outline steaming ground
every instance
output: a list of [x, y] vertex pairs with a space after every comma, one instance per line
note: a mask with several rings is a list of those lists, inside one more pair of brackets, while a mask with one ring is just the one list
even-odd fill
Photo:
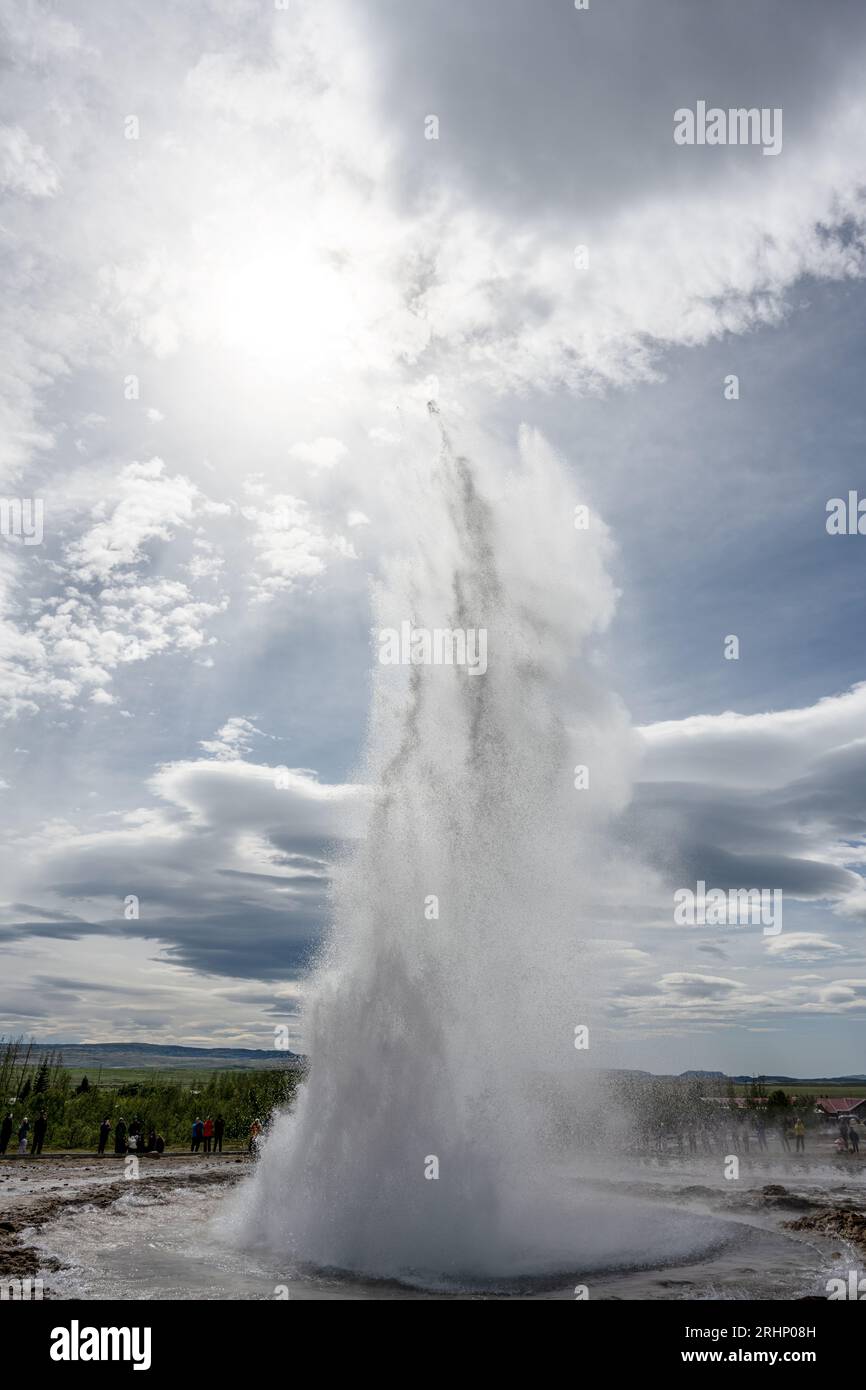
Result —
[[[545, 1262], [564, 1261], [558, 1272], [508, 1279], [501, 1274], [485, 1289], [474, 1279], [372, 1280], [348, 1272], [313, 1270], [263, 1251], [241, 1251], [224, 1239], [225, 1184], [245, 1174], [245, 1165], [180, 1160], [135, 1184], [111, 1174], [83, 1172], [79, 1161], [56, 1161], [3, 1185], [2, 1219], [18, 1226], [17, 1246], [30, 1257], [26, 1272], [42, 1274], [48, 1299], [307, 1299], [311, 1300], [449, 1298], [574, 1299], [576, 1285], [586, 1284], [591, 1299], [789, 1299], [826, 1296], [827, 1279], [863, 1266], [864, 1252], [837, 1236], [789, 1229], [789, 1222], [824, 1221], [830, 1213], [863, 1211], [862, 1184], [846, 1165], [814, 1159], [808, 1163], [754, 1162], [743, 1180], [733, 1185], [720, 1179], [718, 1163], [644, 1160], [587, 1180], [562, 1171], [562, 1201], [572, 1200], [573, 1224], [558, 1234], [540, 1231]], [[576, 1262], [568, 1244], [575, 1238], [597, 1258]], [[614, 1241], [626, 1238], [622, 1265], [611, 1264]]]

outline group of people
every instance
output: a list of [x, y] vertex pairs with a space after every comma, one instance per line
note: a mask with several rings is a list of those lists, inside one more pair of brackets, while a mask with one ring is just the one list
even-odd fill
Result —
[[[114, 1125], [114, 1154], [143, 1153], [152, 1153], [161, 1154], [165, 1147], [164, 1137], [156, 1131], [152, 1125], [146, 1133], [144, 1123], [138, 1118], [134, 1118], [128, 1126], [121, 1116]], [[100, 1125], [98, 1147], [98, 1156], [104, 1155], [112, 1129], [112, 1123], [109, 1117], [105, 1117]]]
[[[767, 1153], [769, 1146], [769, 1135], [765, 1118], [759, 1114], [752, 1125], [746, 1120], [732, 1125], [728, 1134], [728, 1142], [732, 1152], [750, 1154], [753, 1142], [758, 1153]], [[805, 1154], [806, 1127], [801, 1116], [797, 1115], [792, 1118], [787, 1118], [780, 1121], [776, 1130], [783, 1151], [787, 1153]]]
[[835, 1150], [840, 1153], [859, 1153], [859, 1135], [855, 1125], [848, 1116], [843, 1116], [839, 1123], [839, 1133], [834, 1143]]
[[[110, 1117], [105, 1117], [99, 1127], [98, 1156], [104, 1155], [114, 1129], [114, 1154], [144, 1153], [161, 1154], [165, 1148], [165, 1138], [152, 1126], [147, 1130], [140, 1118], [135, 1117], [128, 1125], [122, 1116], [113, 1125]], [[221, 1114], [215, 1118], [196, 1119], [192, 1127], [192, 1152], [221, 1153], [226, 1122]], [[31, 1156], [41, 1156], [48, 1126], [47, 1116], [44, 1111], [39, 1113], [32, 1127]], [[6, 1156], [15, 1128], [13, 1115], [10, 1110], [0, 1124], [0, 1156]], [[31, 1121], [25, 1116], [17, 1127], [17, 1154], [27, 1155], [31, 1129]], [[256, 1120], [250, 1130], [250, 1150], [253, 1151], [258, 1135], [263, 1131], [260, 1123]]]
[[[735, 1154], [767, 1153], [778, 1144], [785, 1154], [806, 1155], [807, 1133], [811, 1133], [813, 1143], [821, 1138], [826, 1138], [826, 1130], [808, 1130], [801, 1113], [785, 1116], [757, 1114], [751, 1115], [735, 1111], [708, 1115], [697, 1122], [689, 1122], [683, 1126], [656, 1123], [650, 1132], [645, 1128], [635, 1133], [635, 1148], [642, 1151], [648, 1144], [660, 1154], [670, 1153], [672, 1149], [681, 1157], [702, 1152], [706, 1155], [717, 1154], [720, 1149]], [[860, 1150], [860, 1136], [857, 1120], [844, 1115], [839, 1122], [833, 1146], [836, 1152], [858, 1155]]]
[[[46, 1113], [42, 1111], [38, 1115], [33, 1125], [33, 1134], [31, 1156], [41, 1156], [48, 1125]], [[12, 1112], [7, 1112], [0, 1126], [0, 1156], [5, 1156], [13, 1134], [14, 1121]], [[17, 1153], [24, 1156], [28, 1151], [28, 1143], [31, 1127], [29, 1118], [25, 1116], [18, 1126], [17, 1133]]]
[[[670, 1152], [671, 1142], [679, 1156], [695, 1155], [701, 1151], [708, 1156], [717, 1153], [719, 1149], [736, 1154], [768, 1153], [774, 1132], [784, 1152], [805, 1153], [806, 1127], [801, 1116], [785, 1118], [774, 1125], [762, 1113], [753, 1118], [740, 1112], [704, 1116], [700, 1122], [689, 1122], [683, 1126], [658, 1124], [653, 1127], [651, 1145], [660, 1153]], [[636, 1147], [641, 1149], [645, 1147], [650, 1136], [643, 1130], [636, 1134]]]
[[203, 1121], [197, 1117], [192, 1126], [192, 1135], [191, 1152], [217, 1152], [222, 1153], [222, 1147], [225, 1125], [223, 1115], [218, 1115], [215, 1120], [209, 1116]]

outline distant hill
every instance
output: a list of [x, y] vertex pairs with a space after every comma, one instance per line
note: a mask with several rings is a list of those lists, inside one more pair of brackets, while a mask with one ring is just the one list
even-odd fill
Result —
[[[44, 1053], [60, 1051], [66, 1066], [74, 1070], [146, 1069], [179, 1071], [242, 1070], [304, 1067], [306, 1060], [305, 1056], [288, 1051], [224, 1047], [214, 1048], [129, 1042], [113, 1043], [76, 1043], [32, 1044], [31, 1063], [37, 1065]], [[728, 1075], [722, 1071], [704, 1070], [687, 1070], [677, 1076], [632, 1069], [613, 1069], [606, 1074], [653, 1080], [696, 1080], [747, 1085], [758, 1079], [751, 1075]], [[792, 1086], [815, 1089], [866, 1085], [866, 1074], [849, 1074], [835, 1077], [803, 1078], [768, 1075], [761, 1076], [765, 1088]]]
[[297, 1067], [303, 1065], [305, 1059], [298, 1054], [284, 1050], [265, 1050], [238, 1048], [215, 1048], [193, 1047], [165, 1044], [146, 1044], [131, 1042], [114, 1043], [75, 1043], [33, 1044], [31, 1061], [37, 1064], [44, 1052], [61, 1052], [65, 1066], [75, 1069], [127, 1069], [142, 1068], [201, 1071], [208, 1070], [234, 1070]]
[[[844, 1085], [849, 1083], [861, 1086], [866, 1083], [866, 1074], [849, 1074], [844, 1076], [811, 1078], [800, 1078], [788, 1076], [763, 1075], [761, 1079], [765, 1086], [776, 1085], [794, 1085], [802, 1087], [837, 1086]], [[751, 1075], [729, 1077], [732, 1082], [743, 1084], [753, 1083], [757, 1078]]]
[[[750, 1085], [759, 1079], [757, 1075], [728, 1075], [722, 1071], [708, 1070], [688, 1070], [678, 1074], [659, 1074], [633, 1069], [612, 1069], [607, 1074], [613, 1076], [625, 1076], [660, 1081], [690, 1080], [728, 1082], [738, 1085]], [[792, 1086], [803, 1088], [837, 1087], [851, 1085], [862, 1087], [866, 1084], [866, 1074], [849, 1074], [833, 1077], [805, 1078], [766, 1074], [761, 1074], [760, 1079], [766, 1088]]]

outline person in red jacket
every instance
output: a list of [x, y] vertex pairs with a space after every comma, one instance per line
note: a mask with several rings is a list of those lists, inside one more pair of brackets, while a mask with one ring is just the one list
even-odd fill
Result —
[[204, 1149], [205, 1153], [211, 1153], [214, 1125], [212, 1117], [208, 1116], [205, 1121], [203, 1134], [204, 1138]]

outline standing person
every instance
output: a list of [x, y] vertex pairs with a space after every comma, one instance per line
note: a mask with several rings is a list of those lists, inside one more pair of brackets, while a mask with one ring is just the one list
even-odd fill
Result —
[[256, 1151], [259, 1139], [262, 1133], [262, 1126], [258, 1119], [255, 1119], [250, 1126], [249, 1137], [249, 1152], [253, 1155]]
[[789, 1121], [783, 1121], [779, 1131], [782, 1144], [785, 1152], [790, 1152], [790, 1140]]
[[7, 1112], [0, 1127], [0, 1155], [5, 1155], [11, 1137], [13, 1126], [13, 1119], [12, 1112]]
[[225, 1126], [225, 1122], [222, 1114], [217, 1115], [214, 1125], [214, 1152], [222, 1153], [222, 1145]]
[[756, 1122], [756, 1134], [759, 1151], [766, 1151], [767, 1147], [766, 1132], [766, 1126], [763, 1116], [759, 1116]]
[[204, 1151], [209, 1154], [211, 1151], [212, 1141], [214, 1129], [214, 1125], [212, 1117], [208, 1116], [205, 1121], [203, 1127]]
[[34, 1139], [32, 1149], [32, 1156], [41, 1156], [44, 1141], [47, 1130], [47, 1117], [44, 1111], [39, 1113], [34, 1126]]
[[127, 1128], [125, 1122], [122, 1117], [117, 1122], [115, 1128], [115, 1148], [114, 1150], [116, 1154], [125, 1154], [126, 1150], [126, 1140]]
[[203, 1122], [197, 1117], [194, 1122], [192, 1128], [192, 1137], [191, 1152], [198, 1152], [202, 1143], [203, 1135]]
[[105, 1151], [107, 1141], [111, 1131], [111, 1123], [107, 1116], [100, 1125], [98, 1151], [98, 1156], [103, 1156]]
[[799, 1116], [794, 1123], [793, 1131], [795, 1138], [795, 1153], [805, 1153], [805, 1128], [802, 1120]]
[[18, 1155], [24, 1155], [27, 1151], [27, 1139], [30, 1127], [29, 1123], [29, 1119], [25, 1116], [18, 1130]]
[[849, 1129], [848, 1137], [852, 1153], [859, 1153], [859, 1136], [854, 1125], [852, 1124]]

